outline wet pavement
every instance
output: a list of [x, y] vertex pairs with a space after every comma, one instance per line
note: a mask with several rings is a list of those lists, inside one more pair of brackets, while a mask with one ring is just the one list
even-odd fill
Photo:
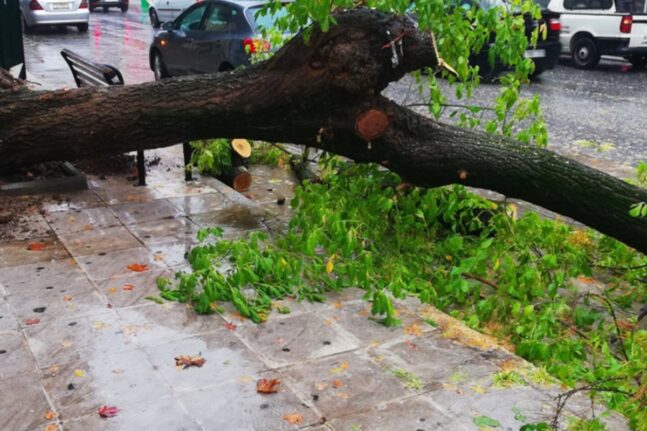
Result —
[[[477, 430], [480, 416], [498, 420], [501, 429], [517, 430], [525, 422], [550, 421], [554, 413], [556, 395], [564, 390], [536, 369], [506, 350], [506, 344], [472, 331], [454, 319], [410, 298], [395, 305], [404, 325], [389, 329], [370, 319], [369, 304], [360, 298], [364, 292], [356, 288], [329, 294], [327, 303], [298, 303], [289, 298], [273, 305], [291, 309], [289, 314], [272, 313], [266, 323], [257, 325], [240, 317], [228, 303], [222, 315], [199, 316], [185, 303], [156, 303], [145, 298], [157, 294], [156, 279], [187, 267], [184, 255], [195, 243], [196, 230], [202, 225], [221, 225], [227, 237], [239, 237], [253, 230], [277, 231], [289, 219], [290, 208], [276, 202], [291, 197], [295, 181], [283, 170], [253, 166], [254, 186], [242, 196], [213, 179], [201, 178], [185, 184], [182, 170], [168, 167], [181, 164], [181, 147], [146, 152], [162, 156], [163, 162], [149, 169], [147, 187], [136, 187], [122, 177], [92, 178], [89, 191], [45, 197], [43, 213], [25, 214], [24, 226], [34, 229], [0, 241], [0, 394], [0, 427], [3, 431], [106, 430], [310, 430], [314, 431]], [[566, 425], [566, 416], [588, 417], [592, 408], [587, 398], [574, 396], [561, 422]], [[263, 378], [281, 380], [277, 394], [257, 394], [256, 381]], [[202, 367], [178, 368], [174, 359], [181, 355], [200, 356], [207, 360]], [[513, 372], [522, 377], [518, 383], [501, 386], [499, 376]], [[623, 420], [613, 415], [605, 419], [613, 430], [627, 429]], [[102, 405], [120, 409], [115, 417], [102, 418], [97, 411]]]

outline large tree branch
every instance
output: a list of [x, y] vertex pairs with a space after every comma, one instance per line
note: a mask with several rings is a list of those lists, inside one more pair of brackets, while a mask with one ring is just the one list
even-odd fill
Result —
[[[414, 183], [429, 186], [459, 183], [493, 190], [529, 201], [578, 220], [647, 253], [647, 220], [629, 217], [628, 211], [632, 204], [647, 200], [647, 191], [552, 153], [497, 136], [454, 127], [428, 119], [383, 98], [380, 93], [389, 83], [416, 69], [437, 66], [438, 61], [431, 36], [418, 31], [408, 19], [361, 9], [337, 13], [338, 25], [326, 33], [315, 30], [308, 45], [299, 35], [268, 61], [243, 70], [209, 76], [192, 77], [118, 88], [69, 90], [50, 92], [19, 91], [9, 94], [0, 92], [0, 170], [45, 160], [80, 158], [171, 145], [184, 140], [219, 137], [255, 139], [308, 145], [337, 153], [361, 162], [378, 162]], [[396, 46], [397, 60], [393, 60], [392, 40], [402, 40], [402, 49]]]

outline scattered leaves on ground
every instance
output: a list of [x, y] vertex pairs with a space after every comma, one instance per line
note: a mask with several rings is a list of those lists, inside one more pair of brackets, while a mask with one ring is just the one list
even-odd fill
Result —
[[491, 427], [499, 427], [501, 424], [496, 420], [487, 416], [478, 416], [473, 419], [475, 425], [480, 428]]
[[114, 417], [115, 416], [119, 413], [119, 409], [116, 407], [103, 405], [98, 409], [98, 413], [101, 417], [106, 418]]
[[193, 366], [202, 367], [206, 361], [203, 357], [199, 356], [181, 355], [176, 357], [175, 358], [176, 366], [184, 369]]
[[408, 335], [413, 336], [421, 336], [422, 334], [422, 329], [419, 324], [413, 323], [405, 327], [405, 331]]
[[294, 425], [296, 424], [300, 424], [304, 421], [301, 415], [297, 413], [293, 413], [291, 414], [287, 414], [283, 416], [283, 420], [289, 423]]
[[35, 242], [36, 243], [32, 243], [28, 244], [27, 249], [29, 251], [41, 251], [45, 249], [46, 248], [46, 244], [45, 243]]
[[149, 266], [147, 264], [143, 264], [135, 263], [127, 266], [127, 269], [134, 272], [144, 272], [149, 270]]
[[331, 373], [336, 374], [342, 373], [343, 372], [349, 368], [349, 363], [346, 361], [342, 361], [338, 367], [335, 367], [331, 369]]
[[277, 386], [282, 382], [278, 379], [270, 379], [262, 378], [257, 380], [256, 387], [257, 392], [267, 394], [272, 393], [276, 393], [278, 390]]

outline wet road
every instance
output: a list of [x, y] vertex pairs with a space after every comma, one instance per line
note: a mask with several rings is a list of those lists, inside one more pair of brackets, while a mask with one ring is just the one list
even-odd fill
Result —
[[[647, 70], [638, 71], [622, 61], [606, 59], [593, 71], [576, 70], [566, 60], [555, 69], [545, 73], [524, 92], [528, 95], [540, 94], [549, 130], [551, 147], [565, 153], [587, 153], [606, 160], [633, 165], [647, 157]], [[42, 83], [45, 88], [73, 87], [74, 83], [70, 72], [59, 53], [62, 48], [68, 48], [97, 61], [111, 64], [120, 69], [127, 84], [151, 81], [154, 77], [148, 66], [148, 49], [154, 33], [148, 21], [147, 10], [138, 3], [131, 3], [129, 12], [123, 14], [116, 8], [106, 13], [99, 11], [91, 14], [90, 28], [87, 34], [79, 34], [74, 27], [63, 30], [42, 30], [26, 36], [25, 43], [28, 70], [32, 79]], [[411, 78], [406, 78], [388, 88], [387, 96], [402, 102], [406, 97], [411, 104]], [[487, 105], [499, 90], [497, 85], [483, 85], [476, 92], [474, 100], [470, 104]], [[599, 155], [595, 150], [582, 148], [578, 141], [593, 141], [599, 144], [611, 143], [616, 147]]]

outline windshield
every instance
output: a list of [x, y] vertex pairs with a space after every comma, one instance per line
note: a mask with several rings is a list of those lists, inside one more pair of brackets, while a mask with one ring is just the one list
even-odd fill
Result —
[[287, 11], [284, 7], [272, 13], [268, 13], [264, 15], [260, 15], [259, 12], [262, 8], [262, 6], [258, 6], [247, 9], [246, 13], [250, 21], [253, 25], [255, 30], [260, 28], [269, 29], [273, 28], [277, 19], [287, 16]]

